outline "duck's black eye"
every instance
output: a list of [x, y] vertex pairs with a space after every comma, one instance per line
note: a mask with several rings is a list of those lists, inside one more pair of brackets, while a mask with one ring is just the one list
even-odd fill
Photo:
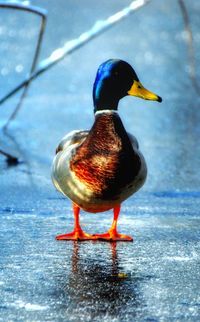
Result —
[[138, 88], [141, 89], [142, 88], [141, 85], [138, 85]]

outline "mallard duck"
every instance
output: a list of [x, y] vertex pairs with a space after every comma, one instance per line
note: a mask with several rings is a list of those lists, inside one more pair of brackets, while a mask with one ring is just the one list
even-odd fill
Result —
[[[60, 192], [72, 200], [73, 204], [74, 220], [74, 232], [63, 234], [56, 237], [57, 240], [83, 240], [132, 241], [132, 237], [117, 232], [117, 224], [121, 203], [141, 188], [145, 181], [147, 174], [147, 169], [144, 157], [139, 150], [139, 146], [135, 137], [126, 131], [118, 113], [118, 104], [120, 99], [128, 95], [135, 96], [148, 100], [162, 102], [161, 97], [145, 89], [139, 80], [133, 68], [126, 61], [115, 59], [111, 59], [101, 64], [98, 69], [93, 88], [94, 114], [95, 117], [93, 127], [88, 131], [79, 130], [70, 132], [61, 141], [56, 150], [56, 155], [53, 162], [52, 173], [52, 179], [55, 186]], [[83, 231], [80, 225], [79, 218], [80, 209], [92, 213], [98, 213], [113, 209], [114, 216], [112, 225], [108, 232], [101, 234], [89, 234]]]

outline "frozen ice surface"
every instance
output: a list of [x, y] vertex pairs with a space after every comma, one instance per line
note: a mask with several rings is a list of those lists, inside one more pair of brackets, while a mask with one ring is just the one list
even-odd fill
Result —
[[[72, 229], [72, 217], [70, 208], [64, 199], [51, 199], [31, 200], [32, 207], [31, 211], [26, 208], [3, 209], [1, 216], [1, 270], [0, 274], [1, 302], [1, 321], [8, 321], [115, 321], [198, 321], [200, 317], [200, 303], [199, 284], [200, 280], [199, 261], [200, 256], [199, 233], [200, 218], [198, 209], [200, 205], [196, 197], [183, 197], [178, 195], [174, 198], [154, 195], [149, 193], [141, 193], [140, 196], [124, 205], [119, 223], [121, 231], [134, 236], [134, 243], [81, 242], [58, 242], [54, 240], [55, 234]], [[83, 214], [81, 218], [85, 229], [91, 232], [102, 232], [110, 225], [112, 215], [106, 213], [100, 216]]]
[[[192, 84], [188, 72], [190, 66], [188, 58], [187, 37], [178, 2], [154, 0], [147, 6], [67, 58], [33, 83], [19, 115], [10, 128], [11, 139], [0, 133], [1, 146], [19, 155], [23, 162], [17, 167], [8, 167], [1, 157], [0, 162], [0, 300], [0, 321], [152, 321], [200, 321], [200, 209], [200, 178], [199, 174], [200, 154], [200, 120], [199, 97]], [[101, 62], [112, 57], [118, 57], [129, 61], [135, 68], [142, 83], [147, 87], [163, 97], [163, 103], [148, 102], [127, 97], [121, 101], [119, 111], [126, 128], [137, 137], [148, 164], [148, 179], [143, 189], [123, 204], [119, 224], [120, 231], [131, 235], [135, 238], [133, 243], [73, 242], [57, 242], [54, 238], [56, 234], [72, 230], [73, 220], [70, 202], [55, 191], [50, 179], [50, 168], [56, 146], [65, 133], [75, 129], [89, 129], [93, 121], [91, 91], [96, 69]], [[47, 57], [56, 47], [60, 47], [68, 40], [73, 39], [92, 26], [95, 21], [104, 19], [120, 9], [130, 1], [107, 1], [95, 2], [87, 0], [83, 4], [78, 1], [53, 0], [46, 3], [34, 0], [32, 4], [46, 6], [49, 11], [49, 18], [40, 59]], [[21, 18], [12, 14], [13, 20], [0, 11], [0, 34], [3, 38], [0, 45], [1, 58], [0, 96], [24, 77], [30, 65], [29, 56], [31, 52], [28, 33], [22, 31]], [[85, 230], [91, 232], [103, 232], [111, 225], [112, 213], [100, 214], [81, 213], [81, 221]], [[197, 75], [199, 75], [199, 23], [200, 3], [196, 1], [186, 2], [193, 34]], [[2, 125], [18, 99], [13, 97], [0, 111]], [[35, 20], [30, 20], [30, 38], [36, 36]], [[24, 24], [28, 26], [29, 20], [24, 18]]]

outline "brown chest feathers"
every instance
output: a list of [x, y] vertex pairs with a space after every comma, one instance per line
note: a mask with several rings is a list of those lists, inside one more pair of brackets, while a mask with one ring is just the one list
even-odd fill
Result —
[[115, 196], [121, 192], [125, 186], [133, 182], [140, 170], [141, 166], [141, 161], [136, 151], [134, 150], [120, 118], [116, 113], [103, 113], [97, 115], [93, 126], [86, 139], [77, 149], [71, 160], [70, 167], [71, 169], [79, 179], [83, 183], [94, 192], [95, 197], [103, 197], [106, 199]]

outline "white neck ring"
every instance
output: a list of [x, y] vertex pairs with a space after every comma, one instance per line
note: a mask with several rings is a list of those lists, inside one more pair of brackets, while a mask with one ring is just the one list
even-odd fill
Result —
[[96, 111], [95, 114], [96, 115], [105, 113], [109, 114], [113, 114], [114, 113], [118, 114], [118, 111], [116, 110], [107, 109], [103, 109], [103, 110]]

